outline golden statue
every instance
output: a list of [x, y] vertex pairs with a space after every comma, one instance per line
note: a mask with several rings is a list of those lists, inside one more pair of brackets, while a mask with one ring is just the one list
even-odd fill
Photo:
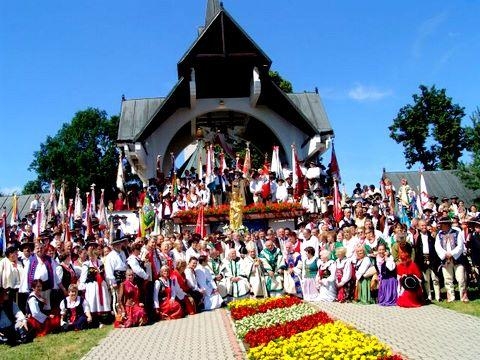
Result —
[[229, 219], [230, 221], [230, 229], [235, 231], [239, 229], [243, 224], [243, 207], [245, 203], [244, 195], [244, 184], [242, 178], [236, 178], [232, 183], [232, 191], [230, 203]]

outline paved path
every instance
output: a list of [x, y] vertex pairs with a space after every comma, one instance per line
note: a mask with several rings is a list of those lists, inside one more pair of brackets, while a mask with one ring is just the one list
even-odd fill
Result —
[[[433, 305], [412, 309], [393, 307], [381, 307], [377, 305], [368, 305], [329, 303], [314, 303], [335, 318], [350, 324], [359, 330], [374, 335], [410, 360], [433, 359], [437, 360], [448, 359], [477, 360], [480, 356], [480, 318], [462, 314]], [[164, 321], [145, 327], [129, 329], [115, 329], [96, 347], [87, 354], [85, 360], [101, 360], [110, 357], [120, 360], [151, 359], [180, 359], [234, 360], [243, 359], [245, 355], [236, 341], [226, 311], [221, 309], [215, 311], [203, 313], [178, 320]]]
[[127, 329], [115, 329], [85, 356], [85, 360], [103, 360], [107, 358], [122, 360], [148, 359], [183, 360], [203, 359], [210, 360], [234, 360], [243, 359], [244, 357], [231, 328], [229, 319], [224, 308], [215, 311], [202, 313], [178, 320], [162, 321], [150, 326]]
[[480, 358], [480, 318], [459, 313], [433, 305], [410, 309], [395, 307], [383, 307], [376, 305], [369, 305], [330, 303], [315, 303], [323, 310], [336, 318], [352, 325], [363, 332], [375, 335], [382, 341], [390, 345], [394, 351], [401, 353], [411, 360], [420, 359], [449, 359], [476, 360]]

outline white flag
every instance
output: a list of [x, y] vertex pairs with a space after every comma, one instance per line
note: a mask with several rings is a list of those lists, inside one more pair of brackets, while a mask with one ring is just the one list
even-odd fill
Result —
[[426, 186], [425, 180], [423, 174], [423, 172], [421, 172], [420, 175], [420, 195], [421, 209], [423, 210], [428, 202], [429, 200], [429, 195]]
[[117, 172], [116, 185], [116, 186], [121, 192], [125, 192], [124, 183], [124, 176], [122, 158], [120, 154], [118, 168]]

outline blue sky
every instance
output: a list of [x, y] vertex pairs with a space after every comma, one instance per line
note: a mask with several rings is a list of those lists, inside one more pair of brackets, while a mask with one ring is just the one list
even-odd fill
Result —
[[[417, 92], [419, 84], [447, 89], [447, 94], [470, 114], [480, 105], [478, 86], [480, 82], [480, 34], [478, 27], [479, 1], [390, 1], [250, 0], [224, 0], [225, 8], [269, 56], [273, 62], [272, 68], [291, 81], [296, 92], [311, 91], [318, 87], [331, 123], [336, 133], [335, 146], [343, 180], [349, 193], [357, 181], [363, 184], [377, 184], [383, 167], [391, 171], [405, 169], [402, 147], [388, 137], [388, 128], [400, 108], [411, 101], [411, 95]], [[119, 113], [121, 95], [131, 98], [166, 96], [177, 80], [176, 63], [196, 38], [197, 27], [204, 22], [206, 0], [80, 1], [0, 1], [0, 132], [3, 145], [0, 160], [0, 191], [7, 193], [20, 188], [36, 175], [27, 170], [35, 152], [48, 135], [54, 136], [64, 123], [70, 121], [76, 112], [91, 107], [97, 107], [112, 115]]]

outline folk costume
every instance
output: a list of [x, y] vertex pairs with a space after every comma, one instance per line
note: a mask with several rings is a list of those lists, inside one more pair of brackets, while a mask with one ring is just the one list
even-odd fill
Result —
[[89, 305], [91, 313], [98, 315], [108, 313], [111, 311], [111, 298], [105, 278], [103, 265], [100, 259], [96, 259], [94, 260], [87, 260], [82, 265], [82, 270], [79, 282], [79, 289], [85, 291], [85, 298]]
[[60, 311], [61, 319], [60, 324], [63, 330], [67, 331], [70, 330], [84, 330], [87, 326], [87, 316], [86, 314], [90, 311], [88, 302], [83, 298], [81, 296], [77, 296], [73, 302], [69, 297], [64, 298], [60, 303]]
[[140, 297], [141, 292], [138, 285], [131, 281], [127, 279], [121, 285], [119, 294], [122, 311], [125, 315], [122, 326], [126, 328], [145, 325], [148, 321], [145, 309]]
[[314, 256], [309, 259], [307, 257], [302, 263], [302, 277], [301, 284], [304, 301], [318, 301], [319, 293], [317, 287], [317, 277], [319, 266], [320, 260]]
[[396, 266], [392, 256], [391, 255], [383, 258], [377, 255], [375, 264], [377, 271], [379, 279], [378, 298], [378, 304], [381, 306], [395, 306], [397, 301], [397, 296], [398, 284], [396, 270], [395, 271]]
[[337, 258], [335, 261], [335, 281], [337, 289], [337, 302], [344, 302], [352, 299], [354, 283], [352, 280], [352, 276], [354, 279], [354, 271], [353, 266], [351, 262], [348, 258], [345, 257], [341, 258]]
[[215, 282], [212, 277], [210, 270], [205, 266], [198, 264], [195, 272], [198, 284], [200, 288], [204, 290], [204, 310], [213, 310], [221, 307], [223, 300], [219, 293]]
[[337, 293], [335, 281], [335, 264], [333, 260], [328, 260], [324, 262], [321, 259], [319, 263], [318, 278], [318, 283], [320, 284], [318, 300], [322, 301], [331, 302], [336, 301]]
[[268, 296], [268, 293], [266, 283], [267, 283], [266, 274], [262, 261], [257, 257], [254, 258], [248, 254], [241, 262], [242, 269], [242, 273], [245, 274], [250, 285], [251, 292], [250, 293], [252, 297], [259, 298], [263, 298]]
[[175, 279], [166, 279], [162, 277], [155, 281], [153, 302], [158, 315], [163, 319], [178, 319], [183, 317], [183, 312], [181, 304], [177, 298], [177, 294], [183, 293]]

